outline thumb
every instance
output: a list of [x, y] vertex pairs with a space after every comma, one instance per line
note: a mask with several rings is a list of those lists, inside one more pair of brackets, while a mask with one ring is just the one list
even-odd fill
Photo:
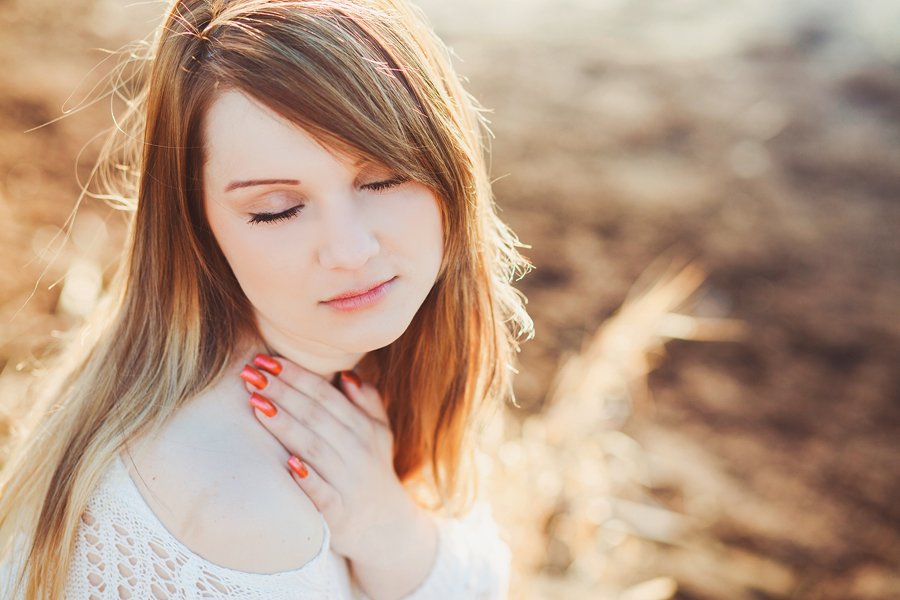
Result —
[[362, 382], [361, 378], [353, 371], [342, 371], [341, 376], [342, 386], [345, 393], [352, 402], [353, 402], [371, 418], [384, 424], [389, 426], [389, 421], [387, 413], [382, 400], [375, 387], [367, 382]]

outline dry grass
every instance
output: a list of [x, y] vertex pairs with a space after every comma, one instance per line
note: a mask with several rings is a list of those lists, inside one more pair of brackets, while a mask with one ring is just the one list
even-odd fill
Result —
[[582, 352], [563, 361], [544, 410], [519, 424], [511, 412], [504, 418], [505, 430], [498, 426], [486, 433], [483, 463], [487, 467], [494, 508], [514, 550], [516, 575], [511, 597], [667, 599], [678, 589], [674, 579], [658, 576], [626, 589], [626, 583], [641, 571], [643, 556], [655, 544], [678, 544], [693, 526], [691, 518], [663, 508], [645, 494], [653, 479], [651, 459], [638, 442], [619, 430], [633, 411], [653, 413], [653, 402], [645, 377], [661, 358], [664, 344], [671, 338], [691, 340], [735, 340], [744, 335], [744, 324], [730, 319], [701, 319], [673, 311], [684, 308], [706, 278], [701, 266], [660, 259], [645, 273], [621, 308], [599, 328]]

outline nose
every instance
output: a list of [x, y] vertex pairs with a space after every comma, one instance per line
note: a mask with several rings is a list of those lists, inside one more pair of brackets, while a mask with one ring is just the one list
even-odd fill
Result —
[[361, 268], [380, 251], [380, 245], [362, 209], [351, 199], [345, 202], [338, 203], [326, 212], [321, 223], [319, 252], [318, 256], [320, 265], [327, 269], [357, 270]]

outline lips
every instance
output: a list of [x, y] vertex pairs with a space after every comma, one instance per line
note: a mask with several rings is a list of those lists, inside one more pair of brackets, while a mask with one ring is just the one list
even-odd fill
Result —
[[392, 276], [392, 278], [381, 282], [367, 285], [363, 287], [345, 291], [321, 303], [336, 310], [347, 312], [363, 309], [373, 305], [383, 298], [391, 287], [397, 278]]
[[395, 277], [383, 281], [367, 285], [363, 287], [348, 290], [337, 295], [323, 302], [325, 303], [331, 303], [337, 301], [363, 296], [374, 290], [395, 279]]

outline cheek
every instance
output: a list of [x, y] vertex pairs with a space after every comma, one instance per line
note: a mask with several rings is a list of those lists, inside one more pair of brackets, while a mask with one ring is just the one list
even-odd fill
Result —
[[405, 212], [405, 233], [414, 248], [410, 251], [419, 256], [422, 269], [435, 270], [435, 275], [442, 261], [445, 248], [445, 240], [442, 213], [439, 202], [433, 193], [429, 191], [423, 191], [413, 204], [416, 210], [409, 210]]
[[235, 222], [234, 217], [221, 207], [208, 201], [205, 204], [207, 218], [210, 228], [221, 250], [239, 281], [243, 284], [245, 270], [244, 265], [244, 260], [251, 261], [252, 248], [248, 248], [240, 233], [239, 228]]
[[286, 264], [283, 255], [275, 244], [276, 236], [267, 236], [264, 230], [251, 227], [221, 207], [217, 206], [207, 206], [207, 218], [211, 229], [240, 286], [254, 306], [259, 306], [261, 302], [270, 301], [278, 296], [278, 290], [284, 290]]
[[432, 257], [435, 262], [435, 280], [442, 271], [447, 250], [446, 227], [444, 222], [443, 213], [436, 198], [433, 205], [430, 233], [431, 246], [433, 250], [433, 255]]

